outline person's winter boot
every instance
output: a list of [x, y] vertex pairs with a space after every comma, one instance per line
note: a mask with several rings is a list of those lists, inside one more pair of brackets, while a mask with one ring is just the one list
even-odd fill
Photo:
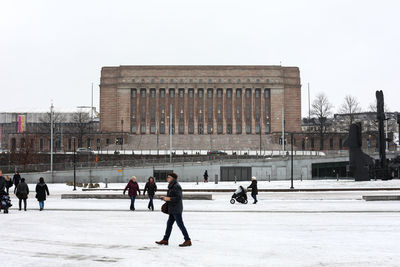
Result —
[[179, 245], [179, 247], [185, 247], [193, 245], [192, 244], [191, 240], [186, 240], [185, 242]]
[[160, 241], [156, 241], [155, 243], [159, 245], [164, 245], [168, 246], [168, 240], [162, 240]]

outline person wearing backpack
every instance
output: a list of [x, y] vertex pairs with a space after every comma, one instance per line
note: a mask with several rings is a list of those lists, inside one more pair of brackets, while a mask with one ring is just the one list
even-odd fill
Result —
[[29, 193], [29, 188], [25, 181], [25, 178], [21, 178], [21, 180], [17, 187], [16, 194], [16, 195], [19, 200], [19, 209], [21, 212], [22, 200], [24, 203], [24, 209], [26, 212], [27, 208], [27, 200]]

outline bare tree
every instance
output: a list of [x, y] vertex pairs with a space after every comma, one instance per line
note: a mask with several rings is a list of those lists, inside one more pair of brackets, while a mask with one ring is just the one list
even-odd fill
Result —
[[340, 107], [339, 109], [339, 113], [345, 115], [347, 119], [347, 121], [346, 126], [347, 124], [350, 129], [350, 125], [354, 122], [354, 114], [357, 113], [361, 112], [361, 108], [359, 103], [356, 97], [350, 95], [346, 95], [343, 103]]
[[322, 93], [321, 93], [317, 95], [312, 104], [311, 115], [315, 117], [314, 124], [315, 122], [315, 127], [319, 134], [320, 138], [320, 150], [324, 150], [324, 136], [327, 130], [327, 125], [328, 117], [332, 116], [332, 110], [333, 106], [329, 101], [326, 95]]
[[76, 131], [75, 132], [78, 136], [78, 146], [82, 146], [83, 142], [83, 136], [88, 133], [89, 133], [90, 129], [90, 123], [91, 119], [89, 113], [81, 111], [77, 111], [73, 116], [72, 119], [75, 126]]

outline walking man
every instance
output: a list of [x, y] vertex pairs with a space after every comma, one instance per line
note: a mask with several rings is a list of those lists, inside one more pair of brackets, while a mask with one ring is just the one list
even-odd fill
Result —
[[140, 196], [140, 191], [138, 183], [137, 185], [136, 177], [132, 175], [131, 179], [126, 186], [123, 193], [125, 196], [126, 190], [128, 190], [128, 194], [131, 200], [130, 209], [131, 211], [135, 211], [135, 199], [138, 193]]
[[176, 222], [182, 233], [184, 237], [185, 242], [178, 246], [183, 247], [192, 246], [191, 240], [183, 222], [182, 215], [183, 210], [182, 195], [182, 189], [177, 180], [178, 176], [174, 173], [170, 173], [167, 178], [168, 184], [168, 190], [167, 197], [161, 198], [167, 203], [168, 209], [169, 219], [168, 217], [167, 225], [164, 237], [161, 241], [156, 242], [157, 244], [162, 245], [168, 245], [168, 241], [172, 230], [173, 224]]
[[15, 187], [14, 189], [14, 193], [16, 193], [16, 189], [17, 189], [19, 182], [20, 184], [21, 178], [21, 177], [18, 171], [14, 174], [13, 179], [13, 183]]

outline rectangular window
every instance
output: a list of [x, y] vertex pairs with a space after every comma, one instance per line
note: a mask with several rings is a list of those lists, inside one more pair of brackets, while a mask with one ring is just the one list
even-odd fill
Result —
[[232, 118], [232, 107], [229, 103], [227, 106], [227, 120], [231, 120]]
[[141, 89], [141, 97], [144, 98], [146, 97], [146, 89]]
[[313, 150], [315, 145], [314, 142], [314, 138], [311, 138], [311, 147]]
[[131, 132], [134, 134], [136, 134], [137, 130], [137, 128], [136, 124], [132, 124], [131, 128]]
[[155, 89], [152, 89], [150, 90], [151, 98], [155, 98], [156, 93]]
[[261, 125], [257, 124], [255, 126], [255, 132], [256, 134], [260, 134], [260, 126]]
[[143, 124], [141, 126], [141, 134], [146, 134], [146, 126], [147, 125]]
[[199, 89], [198, 92], [198, 96], [199, 98], [203, 98], [203, 89]]
[[270, 125], [268, 122], [265, 126], [265, 132], [266, 134], [270, 133]]
[[260, 98], [261, 90], [260, 89], [256, 89], [255, 92], [255, 96], [256, 98]]
[[143, 122], [146, 121], [146, 107], [147, 106], [143, 105], [141, 107], [141, 119]]
[[165, 89], [160, 89], [160, 97], [163, 98], [165, 97]]
[[222, 89], [218, 89], [217, 92], [217, 96], [218, 98], [222, 98]]
[[136, 98], [137, 90], [135, 89], [131, 89], [131, 96], [132, 98]]
[[227, 124], [227, 129], [226, 130], [227, 134], [232, 134], [232, 125], [231, 124]]
[[179, 134], [184, 134], [184, 124], [179, 124]]
[[246, 134], [251, 134], [251, 125], [247, 124], [246, 125]]
[[269, 98], [270, 96], [270, 89], [265, 89], [264, 92], [264, 96], [265, 98]]
[[208, 123], [207, 128], [207, 132], [208, 134], [212, 134], [213, 132], [212, 124]]
[[227, 89], [226, 94], [227, 98], [231, 98], [232, 96], [232, 89]]
[[155, 134], [156, 130], [155, 124], [151, 124], [150, 128], [150, 132], [151, 134]]
[[180, 112], [179, 116], [180, 120], [184, 120], [184, 107], [182, 103], [180, 106], [180, 111], [178, 112]]
[[341, 137], [339, 140], [339, 149], [341, 150], [343, 147], [343, 141]]
[[236, 118], [237, 120], [241, 120], [241, 105], [237, 105], [236, 114]]
[[193, 89], [189, 89], [189, 98], [193, 98], [194, 92], [194, 90]]
[[241, 89], [237, 89], [236, 92], [236, 98], [241, 98]]
[[169, 89], [169, 92], [170, 98], [174, 98], [175, 94], [175, 90], [173, 89]]
[[213, 90], [212, 89], [208, 89], [207, 92], [207, 96], [210, 100], [213, 96]]
[[151, 120], [154, 121], [155, 121], [155, 107], [153, 104], [151, 107]]
[[189, 120], [192, 121], [193, 121], [193, 105], [190, 105], [189, 108]]
[[110, 145], [110, 139], [108, 137], [106, 140], [106, 145]]
[[333, 149], [334, 141], [333, 143], [333, 138], [330, 138], [330, 148]]
[[199, 123], [201, 124], [198, 124], [198, 134], [203, 134], [204, 133], [203, 124]]
[[72, 150], [72, 139], [68, 139], [68, 150]]
[[217, 132], [218, 134], [222, 134], [223, 132], [223, 128], [222, 124], [218, 123], [220, 124], [217, 124]]
[[87, 140], [87, 148], [90, 148], [91, 146], [91, 140], [89, 137]]
[[242, 128], [240, 123], [236, 124], [236, 132], [237, 134], [241, 134], [242, 132]]
[[179, 96], [180, 98], [184, 98], [184, 89], [179, 89]]
[[161, 122], [159, 131], [161, 135], [162, 134], [165, 134], [165, 124], [162, 122]]
[[194, 124], [193, 123], [189, 123], [188, 132], [190, 134], [194, 134]]
[[208, 120], [211, 121], [212, 121], [213, 117], [213, 108], [212, 104], [208, 106], [208, 115], [207, 113], [208, 117]]
[[247, 122], [248, 121], [249, 121], [251, 116], [250, 105], [246, 105], [245, 114]]
[[246, 98], [250, 98], [251, 96], [251, 89], [246, 89]]

